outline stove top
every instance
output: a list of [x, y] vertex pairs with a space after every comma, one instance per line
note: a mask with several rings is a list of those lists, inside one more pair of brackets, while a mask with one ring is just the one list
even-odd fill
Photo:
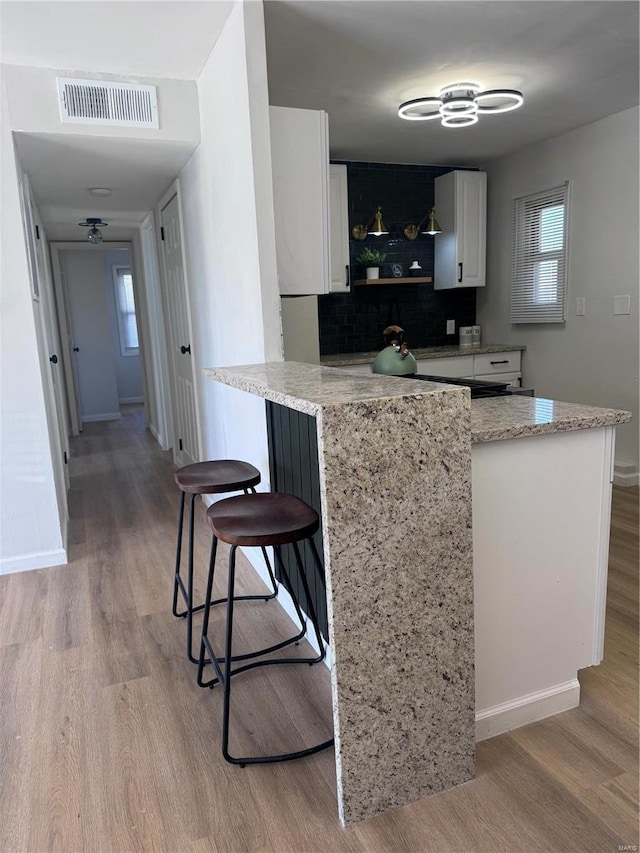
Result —
[[460, 386], [469, 387], [471, 392], [471, 398], [476, 399], [489, 397], [506, 396], [510, 394], [507, 383], [502, 383], [489, 381], [461, 378], [454, 378], [422, 374], [411, 374], [404, 377], [405, 378], [424, 381], [436, 382]]

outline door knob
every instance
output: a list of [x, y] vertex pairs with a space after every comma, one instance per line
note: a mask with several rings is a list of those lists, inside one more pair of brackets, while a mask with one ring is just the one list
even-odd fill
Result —
[[58, 363], [58, 358], [56, 354], [52, 354], [49, 359], [51, 363], [56, 364]]
[[182, 354], [191, 353], [191, 350], [190, 345], [184, 346], [183, 344], [180, 348], [180, 350]]
[[75, 346], [73, 348], [74, 353], [75, 352], [79, 352], [79, 347]]

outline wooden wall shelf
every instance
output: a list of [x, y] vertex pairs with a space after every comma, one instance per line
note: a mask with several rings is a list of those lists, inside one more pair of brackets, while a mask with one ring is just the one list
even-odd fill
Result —
[[432, 277], [393, 277], [391, 278], [365, 279], [363, 280], [354, 280], [352, 285], [365, 285], [388, 284], [403, 284], [410, 283], [414, 284], [427, 283], [432, 283]]

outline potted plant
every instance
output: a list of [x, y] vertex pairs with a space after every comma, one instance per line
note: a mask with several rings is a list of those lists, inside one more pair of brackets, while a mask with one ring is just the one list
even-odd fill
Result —
[[366, 247], [359, 256], [358, 259], [359, 263], [366, 268], [366, 279], [379, 279], [379, 265], [384, 261], [386, 254], [379, 251], [379, 250]]

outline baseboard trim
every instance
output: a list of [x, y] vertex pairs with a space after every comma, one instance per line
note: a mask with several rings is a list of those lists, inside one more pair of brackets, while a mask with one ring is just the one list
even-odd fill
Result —
[[0, 575], [15, 573], [45, 568], [62, 565], [66, 565], [68, 561], [66, 550], [62, 548], [45, 552], [41, 552], [24, 555], [18, 557], [4, 558], [0, 559]]
[[93, 415], [82, 416], [81, 419], [83, 424], [89, 422], [97, 422], [104, 421], [117, 420], [121, 419], [121, 412], [115, 413], [104, 413]]
[[634, 487], [640, 485], [640, 473], [633, 465], [623, 464], [614, 465], [614, 471], [613, 484], [626, 487]]
[[476, 741], [487, 739], [578, 706], [580, 701], [580, 684], [576, 678], [569, 681], [523, 696], [476, 713]]
[[144, 396], [135, 396], [137, 397], [119, 398], [119, 404], [127, 404], [144, 403]]

